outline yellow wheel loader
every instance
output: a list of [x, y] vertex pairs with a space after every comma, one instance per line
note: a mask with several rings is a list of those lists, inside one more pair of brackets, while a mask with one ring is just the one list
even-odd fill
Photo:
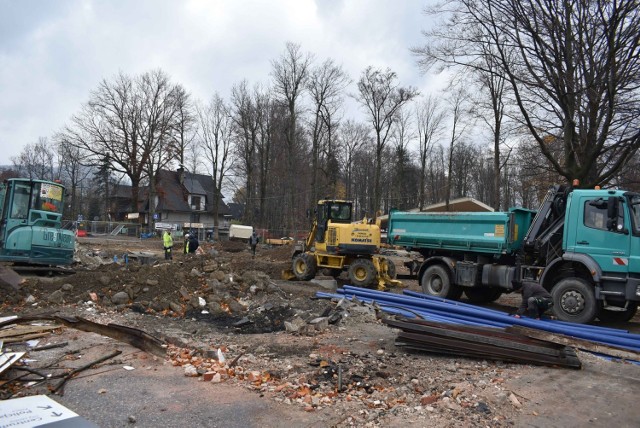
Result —
[[292, 258], [292, 269], [282, 273], [284, 278], [305, 281], [315, 278], [318, 269], [327, 269], [333, 276], [337, 276], [346, 269], [351, 285], [363, 287], [374, 287], [385, 290], [387, 287], [401, 285], [400, 281], [394, 279], [396, 275], [395, 266], [392, 261], [379, 255], [381, 239], [380, 225], [367, 220], [352, 222], [353, 205], [351, 201], [337, 200], [322, 200], [318, 202], [312, 227], [306, 240], [296, 244]]

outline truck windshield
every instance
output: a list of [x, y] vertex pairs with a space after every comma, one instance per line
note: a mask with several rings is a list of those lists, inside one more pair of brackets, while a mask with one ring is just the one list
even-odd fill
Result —
[[631, 195], [629, 198], [629, 203], [631, 210], [631, 215], [632, 219], [633, 227], [635, 234], [640, 234], [640, 195]]

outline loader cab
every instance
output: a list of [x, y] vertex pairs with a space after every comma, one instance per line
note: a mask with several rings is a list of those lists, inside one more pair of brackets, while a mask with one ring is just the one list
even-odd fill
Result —
[[317, 227], [316, 232], [315, 241], [320, 243], [325, 242], [325, 237], [329, 222], [334, 223], [340, 223], [347, 224], [352, 222], [352, 203], [348, 201], [336, 200], [322, 200], [318, 202], [316, 213], [316, 221]]

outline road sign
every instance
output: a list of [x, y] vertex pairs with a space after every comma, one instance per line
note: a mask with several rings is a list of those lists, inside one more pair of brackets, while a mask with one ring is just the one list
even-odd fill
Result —
[[83, 418], [45, 395], [31, 396], [0, 401], [0, 427], [19, 427], [23, 428], [34, 427], [43, 427], [52, 428], [56, 427], [75, 428], [98, 428], [97, 425]]

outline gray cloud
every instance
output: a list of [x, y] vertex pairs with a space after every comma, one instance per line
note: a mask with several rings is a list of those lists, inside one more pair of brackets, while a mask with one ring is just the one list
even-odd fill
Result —
[[395, 2], [383, 0], [276, 0], [267, 2], [260, 0], [194, 0], [94, 1], [88, 0], [18, 1], [2, 0], [0, 4], [0, 145], [0, 164], [9, 164], [11, 156], [17, 156], [24, 145], [36, 141], [41, 136], [50, 136], [62, 127], [79, 108], [102, 79], [109, 79], [119, 72], [134, 75], [160, 67], [197, 98], [208, 99], [216, 91], [226, 98], [232, 85], [245, 78], [251, 83], [268, 82], [271, 63], [283, 52], [286, 41], [300, 44], [303, 50], [312, 53], [321, 61], [329, 57], [344, 67], [355, 81], [366, 66], [389, 67], [398, 73], [401, 83], [427, 88], [431, 82], [419, 72], [407, 48], [421, 43], [421, 32], [426, 18], [421, 14], [423, 6], [419, 1]]

